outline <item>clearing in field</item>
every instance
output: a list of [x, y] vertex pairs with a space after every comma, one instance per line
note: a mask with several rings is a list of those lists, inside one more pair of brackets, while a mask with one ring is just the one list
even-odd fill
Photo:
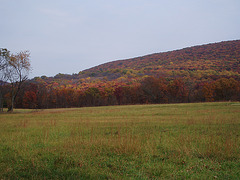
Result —
[[14, 179], [18, 178], [39, 179], [64, 179], [68, 178], [87, 179], [153, 179], [180, 178], [203, 179], [211, 178], [230, 179], [236, 179], [240, 177], [240, 103], [229, 102], [225, 103], [170, 104], [164, 105], [145, 105], [123, 106], [96, 107], [69, 109], [56, 109], [36, 111], [28, 110], [16, 110], [16, 113], [8, 114], [0, 114], [0, 179]]

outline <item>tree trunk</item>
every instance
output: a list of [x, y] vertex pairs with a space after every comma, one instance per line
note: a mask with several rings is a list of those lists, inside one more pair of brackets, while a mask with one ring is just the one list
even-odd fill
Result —
[[3, 97], [2, 88], [0, 86], [0, 112], [3, 112]]
[[15, 99], [13, 95], [11, 99], [11, 104], [9, 108], [8, 107], [8, 112], [13, 112], [14, 104], [14, 99]]
[[11, 104], [9, 108], [8, 107], [8, 112], [13, 112], [14, 104], [15, 99], [16, 95], [16, 93], [14, 93], [14, 86], [12, 83], [12, 87], [11, 98]]
[[3, 100], [1, 92], [0, 93], [0, 112], [3, 112]]

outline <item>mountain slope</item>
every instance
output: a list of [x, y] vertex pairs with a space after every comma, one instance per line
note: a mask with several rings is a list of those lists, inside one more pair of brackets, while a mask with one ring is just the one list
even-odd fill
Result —
[[[207, 65], [212, 65], [211, 68], [215, 68], [220, 70], [229, 68], [234, 71], [240, 72], [239, 62], [240, 58], [240, 39], [235, 41], [228, 41], [198, 46], [186, 48], [179, 50], [161, 53], [157, 53], [140, 57], [130, 59], [126, 60], [120, 60], [107, 63], [86, 70], [86, 72], [95, 72], [100, 70], [104, 71], [117, 68], [121, 69], [130, 68], [139, 70], [143, 68], [158, 66], [164, 66], [168, 69], [187, 69], [193, 67], [197, 69], [209, 69]], [[201, 67], [195, 67], [197, 62], [201, 64]]]
[[81, 84], [81, 82], [93, 82], [97, 80], [111, 81], [121, 78], [121, 80], [137, 79], [141, 79], [146, 76], [152, 76], [170, 78], [190, 78], [195, 80], [208, 79], [216, 79], [220, 77], [233, 77], [236, 79], [240, 80], [240, 40], [233, 41], [228, 41], [191, 47], [173, 51], [152, 54], [140, 57], [133, 58], [125, 60], [119, 60], [110, 62], [97, 66], [91, 68], [72, 75], [66, 74], [60, 74], [60, 73], [53, 77], [42, 76], [40, 79], [45, 82], [50, 83], [54, 81], [63, 84]]
[[227, 41], [223, 42], [204, 45], [191, 47], [173, 51], [153, 54], [135, 58], [124, 60], [120, 60], [107, 63], [85, 70], [83, 74], [91, 74], [96, 77], [105, 76], [109, 76], [109, 72], [114, 73], [118, 72], [122, 72], [122, 70], [134, 70], [141, 74], [154, 74], [163, 73], [169, 71], [179, 71], [183, 70], [188, 71], [202, 71], [211, 70], [219, 72], [226, 71], [233, 72], [239, 74], [240, 72], [240, 40], [233, 41]]

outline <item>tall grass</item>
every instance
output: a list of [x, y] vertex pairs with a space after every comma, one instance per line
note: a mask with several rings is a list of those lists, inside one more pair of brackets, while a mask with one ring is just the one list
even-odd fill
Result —
[[57, 109], [34, 112], [30, 110], [19, 110], [13, 114], [0, 114], [0, 178], [5, 179], [27, 178], [36, 179], [65, 179], [69, 178], [88, 179], [154, 179], [179, 178], [202, 179], [207, 178], [236, 179], [240, 177], [240, 149], [240, 103], [200, 103], [195, 104], [148, 105], [99, 107], [70, 109]]

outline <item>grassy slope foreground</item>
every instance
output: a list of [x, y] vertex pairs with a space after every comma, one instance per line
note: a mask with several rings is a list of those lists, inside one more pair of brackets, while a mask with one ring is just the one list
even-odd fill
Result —
[[42, 179], [46, 178], [57, 179], [73, 178], [92, 179], [96, 178], [103, 179], [109, 178], [118, 179], [129, 179], [180, 178], [205, 179], [209, 178], [230, 179], [236, 179], [240, 177], [240, 107], [240, 103], [205, 103], [201, 104], [187, 104], [153, 105], [119, 106], [70, 109], [58, 109], [35, 112], [28, 110], [18, 110], [13, 114], [0, 114], [0, 179], [28, 178], [35, 179]]

